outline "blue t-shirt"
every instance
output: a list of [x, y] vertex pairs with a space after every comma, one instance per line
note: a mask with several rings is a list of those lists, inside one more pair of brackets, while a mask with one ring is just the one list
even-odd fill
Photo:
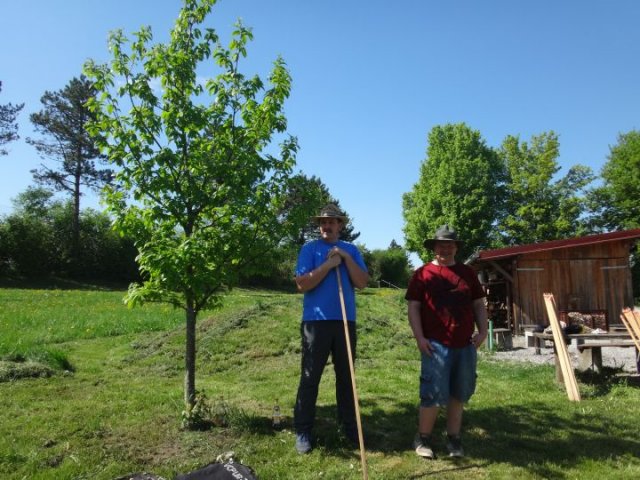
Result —
[[[314, 288], [304, 293], [302, 319], [304, 321], [342, 320], [342, 312], [339, 294], [339, 288], [335, 268]], [[295, 276], [301, 276], [317, 268], [326, 261], [328, 252], [336, 246], [349, 254], [360, 268], [367, 271], [363, 258], [355, 245], [342, 241], [334, 243], [328, 243], [320, 239], [309, 242], [302, 247], [299, 254], [295, 272]], [[355, 321], [356, 317], [355, 294], [354, 288], [350, 280], [346, 266], [343, 261], [339, 266], [340, 271], [346, 312], [348, 321]]]

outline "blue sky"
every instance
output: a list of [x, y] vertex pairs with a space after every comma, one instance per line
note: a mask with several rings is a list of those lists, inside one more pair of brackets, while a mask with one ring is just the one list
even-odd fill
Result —
[[[481, 133], [488, 145], [498, 147], [507, 135], [518, 135], [524, 140], [551, 129], [559, 134], [561, 175], [577, 163], [590, 166], [598, 174], [619, 134], [640, 128], [640, 3], [635, 0], [393, 0], [220, 0], [207, 21], [226, 42], [231, 26], [239, 17], [254, 32], [243, 72], [266, 77], [277, 55], [285, 59], [293, 79], [293, 88], [286, 107], [290, 133], [299, 138], [298, 171], [320, 177], [352, 218], [360, 239], [369, 249], [386, 248], [393, 239], [403, 245], [402, 195], [416, 183], [426, 150], [428, 132], [436, 125], [464, 122]], [[11, 199], [32, 184], [31, 170], [43, 162], [24, 138], [33, 135], [28, 116], [41, 108], [39, 99], [46, 90], [59, 91], [75, 76], [79, 76], [84, 61], [91, 58], [101, 63], [108, 60], [107, 32], [119, 28], [130, 34], [149, 24], [157, 41], [165, 41], [182, 2], [173, 0], [0, 0], [1, 21], [0, 36], [0, 79], [3, 83], [0, 103], [26, 103], [19, 120], [21, 140], [8, 145], [9, 155], [0, 158], [0, 215], [12, 211]], [[97, 198], [88, 195], [84, 205], [98, 207]]]

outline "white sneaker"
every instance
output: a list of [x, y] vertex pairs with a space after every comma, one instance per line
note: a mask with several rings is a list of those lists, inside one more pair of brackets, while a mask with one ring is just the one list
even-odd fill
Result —
[[417, 455], [424, 458], [432, 459], [436, 458], [432, 448], [432, 439], [431, 435], [425, 436], [419, 434], [414, 438], [413, 446]]
[[447, 435], [447, 441], [446, 446], [449, 453], [449, 457], [460, 458], [464, 457], [464, 451], [462, 445], [460, 436]]

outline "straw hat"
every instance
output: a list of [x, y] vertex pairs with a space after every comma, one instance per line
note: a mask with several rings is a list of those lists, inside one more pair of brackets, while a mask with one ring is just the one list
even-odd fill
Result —
[[319, 215], [311, 217], [318, 223], [323, 219], [328, 218], [335, 218], [339, 220], [343, 223], [347, 223], [348, 217], [341, 212], [336, 205], [332, 204], [328, 204], [322, 208]]

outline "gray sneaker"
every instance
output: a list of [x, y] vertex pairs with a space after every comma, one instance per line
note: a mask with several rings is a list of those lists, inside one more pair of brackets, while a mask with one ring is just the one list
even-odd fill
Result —
[[418, 434], [414, 439], [413, 446], [417, 455], [421, 457], [430, 459], [434, 459], [435, 457], [432, 446], [432, 436], [430, 435], [426, 436]]
[[449, 457], [460, 458], [464, 457], [464, 452], [461, 441], [461, 437], [458, 435], [447, 435], [447, 441], [446, 446], [449, 453]]
[[298, 453], [303, 454], [310, 452], [312, 448], [311, 441], [311, 437], [309, 433], [304, 432], [296, 434], [296, 438], [295, 447]]

